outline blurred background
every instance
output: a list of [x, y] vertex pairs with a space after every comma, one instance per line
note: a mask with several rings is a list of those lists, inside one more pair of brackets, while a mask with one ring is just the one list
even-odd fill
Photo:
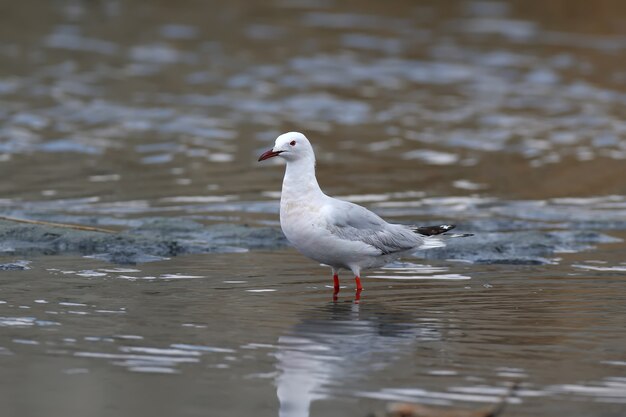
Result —
[[408, 401], [446, 407], [476, 407], [497, 402], [512, 381], [522, 381], [504, 416], [622, 416], [626, 391], [624, 352], [626, 200], [626, 2], [617, 0], [397, 0], [375, 1], [329, 0], [166, 0], [0, 1], [0, 215], [134, 230], [149, 219], [192, 220], [191, 229], [230, 224], [278, 227], [278, 201], [284, 167], [272, 160], [259, 164], [257, 158], [283, 131], [305, 132], [317, 151], [319, 183], [328, 194], [360, 203], [395, 222], [452, 222], [477, 235], [425, 260], [423, 254], [366, 276], [361, 303], [354, 303], [350, 287], [332, 304], [327, 271], [288, 249], [245, 253], [249, 243], [233, 234], [224, 253], [182, 256], [163, 262], [120, 266], [80, 255], [36, 256], [2, 240], [0, 251], [16, 271], [2, 271], [0, 290], [0, 398], [4, 416], [283, 416], [362, 416], [384, 409], [388, 401]]
[[619, 1], [553, 0], [541, 3], [521, 1], [414, 1], [369, 2], [285, 0], [271, 1], [109, 1], [1, 2], [0, 11], [0, 165], [5, 179], [0, 185], [1, 209], [15, 214], [29, 205], [30, 212], [76, 212], [127, 218], [143, 213], [211, 215], [204, 220], [262, 222], [273, 219], [241, 213], [265, 211], [279, 189], [282, 168], [256, 165], [256, 156], [281, 133], [293, 129], [306, 133], [317, 148], [321, 186], [332, 195], [387, 194], [391, 192], [418, 192], [428, 196], [485, 194], [505, 199], [603, 196], [626, 193], [626, 106], [626, 5]]

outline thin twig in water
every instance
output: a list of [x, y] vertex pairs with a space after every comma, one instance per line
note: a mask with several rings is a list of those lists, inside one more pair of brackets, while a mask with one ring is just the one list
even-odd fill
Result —
[[45, 221], [32, 220], [16, 218], [5, 216], [0, 216], [0, 220], [4, 220], [14, 222], [30, 224], [42, 225], [52, 227], [64, 228], [87, 231], [106, 233], [118, 233], [113, 230], [95, 227], [69, 224], [49, 222]]
[[501, 415], [505, 408], [508, 399], [514, 395], [518, 387], [518, 383], [512, 383], [508, 391], [502, 396], [497, 404], [477, 409], [470, 410], [464, 409], [449, 409], [424, 406], [419, 404], [401, 403], [393, 403], [389, 405], [386, 415], [386, 417], [497, 417]]

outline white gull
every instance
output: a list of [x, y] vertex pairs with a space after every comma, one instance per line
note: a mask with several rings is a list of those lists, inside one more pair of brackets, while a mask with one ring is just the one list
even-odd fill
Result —
[[[276, 139], [274, 147], [261, 155], [258, 160], [262, 161], [274, 157], [280, 157], [287, 162], [282, 188], [280, 207], [280, 222], [282, 230], [289, 242], [299, 251], [306, 256], [332, 268], [335, 293], [339, 290], [338, 270], [347, 269], [354, 273], [357, 292], [362, 290], [360, 275], [362, 270], [382, 266], [406, 254], [419, 249], [445, 246], [444, 242], [437, 236], [453, 229], [455, 225], [445, 225], [421, 227], [389, 223], [374, 213], [359, 205], [327, 196], [320, 189], [315, 174], [315, 154], [309, 141], [301, 132], [287, 132]], [[454, 237], [467, 235], [451, 235]]]

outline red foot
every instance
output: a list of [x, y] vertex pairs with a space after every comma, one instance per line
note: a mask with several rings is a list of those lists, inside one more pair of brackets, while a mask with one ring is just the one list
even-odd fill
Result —
[[356, 289], [358, 291], [362, 291], [363, 289], [362, 284], [361, 286], [361, 281], [359, 276], [357, 276], [355, 277]]
[[334, 274], [333, 277], [334, 285], [333, 298], [333, 302], [336, 302], [338, 299], [338, 295], [340, 288], [339, 283], [339, 279], [338, 274]]
[[357, 305], [359, 303], [362, 290], [363, 289], [357, 289], [355, 293], [355, 298], [354, 300]]

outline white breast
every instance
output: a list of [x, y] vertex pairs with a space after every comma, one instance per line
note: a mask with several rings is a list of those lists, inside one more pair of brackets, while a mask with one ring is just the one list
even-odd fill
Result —
[[351, 264], [369, 264], [369, 259], [377, 256], [379, 252], [374, 248], [362, 242], [339, 239], [329, 231], [323, 213], [323, 206], [310, 201], [292, 201], [282, 198], [281, 203], [280, 221], [283, 232], [291, 244], [304, 255], [321, 263], [339, 268], [349, 268]]
[[340, 268], [347, 268], [351, 265], [371, 264], [371, 258], [376, 257], [381, 253], [377, 249], [363, 242], [342, 239], [331, 233], [328, 224], [326, 205], [331, 204], [331, 199], [322, 192], [315, 177], [315, 161], [313, 157], [288, 161], [282, 187], [280, 211], [280, 221], [283, 232], [291, 244], [304, 255], [324, 264]]
[[322, 238], [324, 226], [320, 218], [320, 207], [310, 202], [298, 200], [291, 200], [285, 198], [281, 199], [280, 218], [281, 227], [289, 242], [302, 252], [307, 251], [308, 248], [320, 243], [319, 240]]

